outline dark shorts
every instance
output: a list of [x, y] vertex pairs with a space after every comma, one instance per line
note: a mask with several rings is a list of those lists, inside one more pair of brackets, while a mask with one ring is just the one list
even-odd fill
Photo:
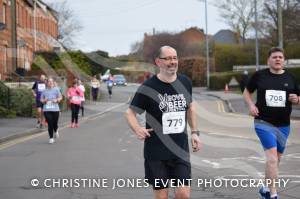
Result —
[[180, 159], [174, 159], [170, 160], [145, 160], [144, 164], [145, 168], [145, 177], [148, 181], [148, 183], [152, 185], [154, 190], [164, 189], [165, 188], [171, 187], [171, 188], [175, 187], [190, 186], [191, 184], [191, 166], [190, 162], [187, 162]]
[[41, 101], [37, 100], [36, 101], [36, 107], [39, 108], [43, 108], [43, 103]]

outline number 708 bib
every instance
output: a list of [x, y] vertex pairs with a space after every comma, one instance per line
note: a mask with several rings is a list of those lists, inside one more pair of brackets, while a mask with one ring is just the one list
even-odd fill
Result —
[[286, 101], [286, 91], [274, 90], [266, 90], [266, 93], [265, 97], [267, 106], [272, 107], [285, 107]]
[[183, 133], [185, 128], [186, 123], [185, 118], [186, 113], [185, 111], [181, 111], [179, 112], [173, 112], [163, 113], [162, 117], [163, 133], [164, 134], [174, 134]]

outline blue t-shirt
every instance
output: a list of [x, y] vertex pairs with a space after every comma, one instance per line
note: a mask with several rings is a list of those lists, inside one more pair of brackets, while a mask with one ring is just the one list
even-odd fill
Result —
[[60, 97], [61, 97], [61, 93], [60, 93], [59, 89], [55, 88], [50, 88], [52, 89], [47, 89], [43, 91], [41, 95], [41, 99], [47, 99], [47, 104], [46, 102], [43, 106], [43, 111], [45, 112], [50, 111], [54, 112], [55, 111], [60, 111], [59, 106], [57, 102], [52, 102], [52, 100], [56, 99]]

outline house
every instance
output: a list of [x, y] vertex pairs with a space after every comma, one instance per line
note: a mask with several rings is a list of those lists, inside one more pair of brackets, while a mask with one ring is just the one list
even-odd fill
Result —
[[[18, 69], [21, 71], [30, 70], [34, 55], [35, 52], [40, 51], [53, 51], [58, 45], [57, 39], [58, 37], [58, 21], [55, 15], [56, 12], [46, 4], [40, 0], [0, 0], [0, 8], [1, 12], [0, 21], [0, 80], [4, 80], [7, 78]], [[12, 20], [12, 6], [15, 6], [15, 20]], [[15, 45], [16, 48], [15, 57], [13, 51]], [[15, 35], [13, 34], [15, 29]]]
[[145, 33], [144, 36], [143, 47], [142, 49], [143, 59], [148, 62], [152, 62], [158, 49], [162, 46], [164, 45], [168, 45], [174, 47], [177, 51], [179, 55], [184, 56], [189, 56], [185, 54], [188, 54], [187, 49], [189, 49], [189, 46], [197, 44], [198, 42], [205, 41], [205, 35], [202, 29], [200, 29], [196, 27], [192, 27], [190, 28], [178, 33], [164, 33], [166, 32], [150, 35]]
[[226, 30], [221, 30], [219, 31], [211, 37], [210, 41], [212, 41], [216, 43], [223, 44], [237, 44], [241, 43], [242, 39], [238, 34], [228, 29]]

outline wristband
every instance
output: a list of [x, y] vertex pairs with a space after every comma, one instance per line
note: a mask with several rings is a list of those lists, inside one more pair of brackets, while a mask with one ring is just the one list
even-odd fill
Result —
[[196, 131], [191, 131], [191, 134], [195, 134], [199, 136], [200, 136], [200, 131], [198, 130], [194, 130]]

